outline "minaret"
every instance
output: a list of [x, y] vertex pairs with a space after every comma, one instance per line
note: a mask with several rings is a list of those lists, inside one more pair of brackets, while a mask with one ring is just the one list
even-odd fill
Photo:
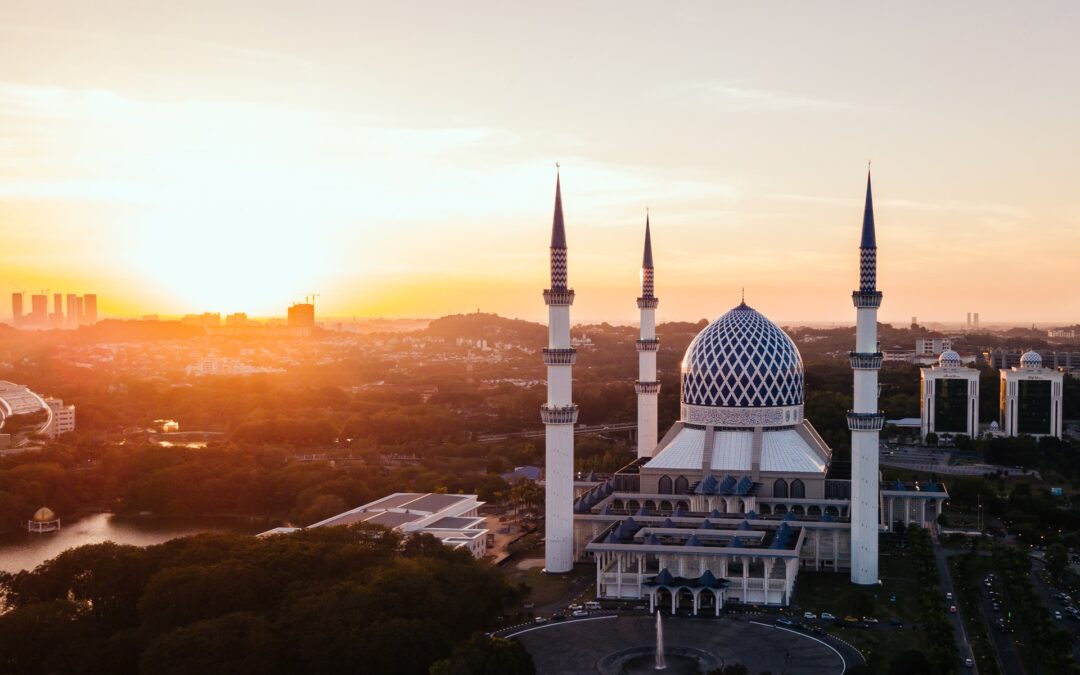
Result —
[[557, 176], [550, 254], [551, 287], [543, 292], [549, 315], [549, 343], [542, 353], [547, 367], [547, 400], [540, 411], [545, 427], [546, 451], [545, 478], [545, 571], [549, 573], [564, 573], [572, 570], [574, 561], [573, 520], [574, 478], [573, 433], [578, 414], [577, 406], [572, 403], [572, 367], [577, 351], [571, 347], [569, 311], [574, 299], [574, 291], [567, 287], [567, 250], [561, 196], [561, 184]]
[[659, 300], [654, 295], [654, 273], [649, 218], [647, 214], [641, 278], [642, 286], [641, 296], [636, 300], [640, 311], [640, 334], [636, 346], [639, 356], [639, 378], [635, 385], [638, 401], [637, 457], [651, 457], [657, 445], [658, 439], [658, 392], [661, 384], [657, 381], [657, 370], [656, 361], [659, 340], [656, 336], [656, 326], [655, 313]]
[[855, 350], [849, 355], [854, 374], [854, 407], [847, 415], [849, 428], [852, 434], [850, 578], [853, 583], [866, 585], [878, 583], [879, 497], [879, 433], [883, 425], [883, 415], [878, 408], [878, 371], [884, 361], [877, 342], [877, 312], [883, 296], [876, 286], [877, 254], [870, 176], [868, 171], [865, 207], [860, 247], [860, 286], [852, 295], [857, 314]]

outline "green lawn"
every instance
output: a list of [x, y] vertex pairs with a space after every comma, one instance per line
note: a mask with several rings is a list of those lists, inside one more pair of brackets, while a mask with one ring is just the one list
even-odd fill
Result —
[[[830, 612], [838, 617], [870, 615], [885, 625], [893, 618], [903, 623], [903, 628], [879, 629], [839, 628], [831, 626], [824, 626], [828, 632], [849, 642], [863, 653], [872, 664], [887, 665], [895, 655], [910, 649], [922, 650], [925, 646], [924, 634], [921, 628], [920, 608], [910, 549], [898, 548], [895, 543], [901, 540], [891, 535], [881, 537], [880, 570], [882, 585], [874, 587], [852, 586], [846, 573], [841, 574], [800, 570], [791, 611], [798, 617], [805, 611]], [[896, 602], [890, 600], [895, 594]]]

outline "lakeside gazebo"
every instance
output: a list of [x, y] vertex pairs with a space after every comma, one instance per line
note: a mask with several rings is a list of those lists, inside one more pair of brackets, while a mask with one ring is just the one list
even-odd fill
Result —
[[59, 531], [61, 528], [60, 520], [52, 510], [43, 506], [34, 513], [32, 519], [27, 522], [27, 528], [30, 533], [45, 533]]

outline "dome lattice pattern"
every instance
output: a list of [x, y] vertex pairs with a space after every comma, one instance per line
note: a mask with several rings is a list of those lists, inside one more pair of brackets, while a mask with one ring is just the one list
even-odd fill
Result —
[[963, 365], [959, 354], [953, 350], [944, 350], [939, 357], [939, 365], [942, 367], [960, 367]]
[[1020, 363], [1022, 368], [1040, 368], [1042, 365], [1042, 357], [1038, 352], [1032, 351], [1028, 351], [1021, 355]]
[[697, 335], [688, 348], [682, 363], [682, 402], [691, 405], [726, 407], [774, 407], [799, 405], [803, 404], [804, 382], [803, 364], [797, 348], [789, 336], [775, 324], [744, 303], [731, 310], [709, 325]]

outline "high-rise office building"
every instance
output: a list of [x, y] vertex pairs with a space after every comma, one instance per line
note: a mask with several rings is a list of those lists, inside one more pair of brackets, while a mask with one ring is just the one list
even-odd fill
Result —
[[950, 349], [942, 352], [937, 366], [921, 369], [920, 403], [922, 438], [926, 437], [929, 433], [963, 435], [974, 437], [978, 435], [979, 372], [976, 368], [965, 367], [958, 353]]
[[287, 323], [289, 327], [298, 328], [313, 328], [315, 324], [315, 308], [313, 303], [298, 303], [289, 307], [287, 311]]
[[67, 328], [74, 329], [78, 327], [77, 321], [78, 319], [78, 296], [74, 294], [66, 294], [66, 306], [67, 312], [65, 324]]
[[15, 328], [22, 324], [23, 320], [23, 292], [14, 292], [12, 295], [12, 324]]
[[82, 320], [84, 325], [94, 325], [97, 321], [97, 298], [96, 294], [85, 294], [83, 297], [83, 315]]
[[1044, 366], [1041, 355], [1033, 351], [1027, 351], [1020, 358], [1020, 366], [1000, 370], [1000, 412], [1003, 431], [1008, 436], [1030, 435], [1062, 437], [1063, 387], [1064, 373]]
[[83, 296], [77, 296], [76, 301], [76, 314], [72, 324], [76, 327], [83, 325], [84, 321], [84, 313], [85, 305]]
[[31, 297], [31, 313], [29, 317], [28, 323], [35, 327], [43, 327], [47, 325], [48, 321], [48, 296], [44, 294], [33, 294]]

